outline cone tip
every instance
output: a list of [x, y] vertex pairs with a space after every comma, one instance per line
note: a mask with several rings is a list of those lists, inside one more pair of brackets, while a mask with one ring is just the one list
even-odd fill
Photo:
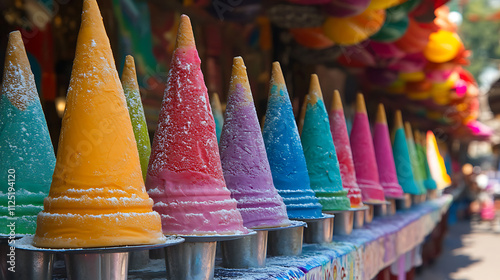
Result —
[[419, 144], [421, 144], [422, 140], [421, 142], [422, 139], [421, 134], [419, 130], [414, 130], [413, 134], [414, 136], [415, 142]]
[[[8, 38], [8, 44], [7, 49], [11, 49], [12, 53], [24, 50], [24, 43], [22, 37], [21, 32], [17, 30], [10, 32]], [[19, 47], [22, 49], [18, 50], [18, 48]]]
[[192, 27], [190, 19], [187, 15], [183, 14], [182, 14], [180, 18], [180, 21], [176, 40], [176, 44], [175, 48], [182, 48], [195, 47], [195, 43], [194, 38]]
[[341, 98], [340, 93], [338, 90], [334, 90], [333, 95], [332, 103], [331, 106], [331, 110], [338, 111], [343, 111], [343, 107]]
[[240, 93], [243, 93], [247, 101], [253, 102], [253, 99], [249, 83], [245, 65], [242, 57], [238, 56], [233, 58], [233, 62], [232, 69], [230, 84], [229, 92], [229, 96], [241, 91], [237, 90], [238, 84], [242, 87], [244, 91]]
[[130, 72], [133, 71], [135, 72], [135, 61], [132, 55], [127, 55], [125, 60], [124, 69], [122, 75], [122, 77], [124, 77], [131, 74]]
[[31, 70], [31, 66], [26, 53], [21, 33], [18, 31], [9, 32], [8, 42], [5, 55], [5, 66], [3, 75], [3, 79], [0, 83], [0, 90], [9, 100], [14, 106], [21, 110], [25, 110], [32, 101], [38, 98], [38, 94], [35, 84], [34, 77]]
[[82, 12], [82, 21], [84, 21], [84, 18], [97, 18], [100, 20], [102, 20], [102, 18], [99, 7], [96, 0], [85, 0], [83, 1]]
[[365, 101], [364, 97], [362, 93], [358, 93], [356, 99], [356, 113], [362, 113], [366, 114], [367, 113], [366, 108]]
[[14, 41], [22, 40], [21, 32], [19, 30], [15, 30], [9, 33], [9, 40], [16, 40]]
[[306, 98], [306, 102], [312, 104], [316, 104], [318, 100], [322, 100], [323, 99], [321, 90], [318, 77], [316, 74], [311, 74], [311, 78], [309, 90], [309, 96], [310, 97]]
[[414, 139], [413, 136], [412, 130], [410, 122], [406, 121], [405, 120], [404, 125], [405, 133], [407, 138], [410, 139]]
[[384, 105], [381, 103], [380, 102], [378, 108], [377, 112], [376, 121], [377, 123], [386, 124], [387, 126], [387, 121], [385, 109]]
[[277, 61], [276, 61], [272, 63], [272, 69], [271, 80], [271, 84], [285, 84], [285, 83], [281, 67], [279, 62]]
[[403, 127], [403, 123], [402, 114], [400, 110], [396, 110], [394, 120], [394, 129], [404, 128]]
[[233, 58], [233, 68], [242, 69], [246, 69], [246, 68], [243, 58], [241, 56], [237, 56]]
[[211, 104], [213, 110], [217, 110], [221, 112], [222, 112], [222, 107], [218, 93], [214, 93], [216, 92], [212, 93], [210, 100], [210, 104]]
[[134, 61], [134, 57], [131, 55], [126, 55], [126, 59], [124, 60], [126, 60], [126, 64], [132, 64], [136, 61]]
[[[246, 68], [243, 58], [240, 56], [238, 56], [233, 58], [232, 74], [232, 79], [233, 79], [238, 76], [238, 77], [243, 78], [247, 81], [247, 77]], [[243, 83], [245, 81], [239, 81]]]

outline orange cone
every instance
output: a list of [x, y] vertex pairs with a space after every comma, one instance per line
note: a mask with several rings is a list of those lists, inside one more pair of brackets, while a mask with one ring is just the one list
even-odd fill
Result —
[[125, 98], [98, 6], [95, 0], [84, 0], [82, 18], [70, 84], [67, 96], [67, 108], [63, 119], [55, 170], [49, 195], [44, 201], [44, 209], [38, 216], [34, 245], [39, 247], [60, 248], [117, 246], [124, 245], [152, 244], [163, 242], [165, 238], [162, 233], [159, 213], [152, 211], [153, 202], [146, 193], [141, 171], [138, 153]]

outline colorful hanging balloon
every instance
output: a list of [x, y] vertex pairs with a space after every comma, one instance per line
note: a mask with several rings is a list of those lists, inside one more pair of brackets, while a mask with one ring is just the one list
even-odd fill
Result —
[[290, 29], [290, 32], [293, 36], [296, 42], [306, 47], [314, 49], [322, 49], [334, 46], [334, 44], [324, 33], [322, 28], [317, 27], [315, 28], [298, 28]]
[[395, 43], [401, 50], [407, 53], [414, 53], [423, 51], [427, 45], [429, 36], [432, 32], [436, 31], [436, 27], [432, 25], [428, 25], [426, 26], [421, 24], [414, 20], [415, 19], [410, 18], [408, 28], [405, 34], [398, 40]]
[[384, 42], [388, 43], [396, 41], [404, 35], [408, 28], [409, 22], [409, 17], [402, 17], [401, 19], [395, 20], [391, 17], [387, 16], [385, 21], [383, 25], [379, 31], [369, 38], [375, 41]]
[[421, 81], [425, 79], [425, 73], [422, 71], [418, 71], [414, 72], [403, 72], [399, 73], [399, 79], [409, 82], [416, 82]]
[[408, 17], [409, 12], [413, 11], [421, 2], [423, 0], [408, 0], [408, 1], [390, 8], [386, 10], [387, 16], [387, 17], [392, 19], [393, 21], [397, 21], [402, 19], [404, 17]]
[[421, 71], [423, 70], [427, 62], [427, 61], [424, 56], [420, 53], [416, 53], [414, 54], [408, 54], [403, 57], [400, 59], [393, 61], [388, 67], [388, 68], [402, 72], [408, 73], [412, 73], [416, 72]]
[[341, 46], [342, 52], [338, 60], [339, 63], [345, 66], [352, 67], [358, 67], [375, 66], [376, 62], [373, 53], [367, 48], [368, 42], [364, 42], [357, 45], [342, 47]]
[[397, 5], [403, 2], [406, 2], [406, 0], [371, 0], [371, 1], [367, 9], [368, 10], [377, 10], [384, 9], [384, 10]]
[[429, 61], [437, 63], [443, 63], [451, 60], [457, 56], [458, 52], [463, 46], [461, 41], [457, 34], [444, 30], [440, 30], [429, 35], [429, 41], [424, 51], [424, 55]]
[[385, 18], [385, 10], [368, 10], [356, 16], [345, 18], [328, 17], [323, 26], [325, 34], [335, 43], [342, 45], [351, 45], [359, 43], [365, 40], [370, 36], [376, 33], [383, 25]]
[[383, 59], [389, 59], [394, 60], [399, 59], [405, 56], [405, 55], [406, 54], [393, 44], [391, 43], [387, 43], [377, 42], [370, 40], [367, 47], [368, 48], [374, 53], [375, 57], [377, 57]]

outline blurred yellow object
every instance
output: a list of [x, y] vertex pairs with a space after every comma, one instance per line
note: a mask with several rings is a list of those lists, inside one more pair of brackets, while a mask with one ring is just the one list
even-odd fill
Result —
[[406, 89], [405, 83], [406, 85], [405, 81], [404, 81], [400, 79], [397, 80], [387, 87], [386, 91], [387, 93], [397, 95], [406, 93], [405, 92], [405, 87]]
[[449, 90], [455, 86], [455, 84], [459, 77], [459, 73], [455, 72], [451, 74], [450, 75], [446, 81], [439, 83], [433, 83], [433, 90], [438, 90], [436, 91], [443, 90]]
[[410, 100], [423, 100], [427, 99], [431, 97], [431, 93], [428, 91], [424, 91], [422, 92], [407, 92], [406, 95]]
[[434, 179], [437, 185], [438, 189], [443, 189], [447, 187], [452, 183], [449, 176], [446, 172], [444, 161], [439, 151], [436, 139], [434, 134], [432, 131], [428, 131], [426, 136], [427, 148], [426, 152], [432, 179]]
[[405, 0], [404, 1], [398, 0], [371, 0], [371, 1], [368, 7], [367, 6], [367, 10], [375, 10], [386, 9], [403, 3], [407, 1]]
[[366, 11], [356, 16], [344, 18], [328, 17], [323, 26], [324, 34], [335, 43], [341, 45], [353, 45], [363, 41], [380, 30], [385, 20], [386, 14], [385, 10], [366, 10]]
[[429, 41], [424, 51], [424, 55], [429, 61], [437, 63], [441, 63], [449, 61], [456, 57], [462, 47], [462, 43], [458, 35], [449, 31], [444, 30], [440, 30], [433, 33], [429, 36]]
[[462, 173], [465, 175], [471, 175], [473, 171], [473, 166], [469, 163], [467, 163], [462, 166]]
[[442, 113], [438, 111], [428, 111], [426, 115], [427, 115], [428, 118], [434, 120], [438, 120], [442, 118]]
[[439, 105], [447, 105], [450, 103], [450, 99], [449, 92], [442, 92], [434, 93], [433, 91], [432, 96], [433, 102]]
[[425, 73], [422, 71], [417, 71], [415, 72], [410, 72], [404, 73], [406, 72], [401, 72], [399, 75], [399, 79], [409, 82], [415, 82], [420, 81], [425, 79]]

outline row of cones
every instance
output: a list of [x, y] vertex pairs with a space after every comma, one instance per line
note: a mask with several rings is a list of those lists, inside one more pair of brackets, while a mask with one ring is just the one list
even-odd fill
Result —
[[[27, 222], [23, 233], [32, 233], [38, 211], [36, 223], [35, 246], [54, 248], [93, 247], [161, 243], [165, 235], [245, 234], [251, 228], [277, 227], [290, 225], [289, 218], [320, 218], [322, 210], [340, 210], [361, 204], [359, 191], [355, 181], [350, 187], [340, 166], [335, 148], [317, 77], [313, 76], [312, 84], [305, 109], [303, 130], [300, 138], [279, 64], [274, 62], [266, 121], [261, 134], [242, 57], [235, 57], [227, 107], [219, 145], [217, 143], [216, 128], [202, 74], [189, 18], [182, 15], [168, 82], [152, 147], [150, 146], [132, 58], [128, 56], [121, 82], [118, 76], [111, 50], [96, 0], [84, 0], [82, 19], [57, 154], [55, 158], [31, 72], [19, 31], [10, 34], [0, 104], [0, 109], [1, 147], [3, 170], [15, 170], [16, 174], [22, 174], [16, 182], [16, 218]], [[371, 195], [371, 189], [378, 191], [367, 179], [378, 178], [378, 174], [363, 172], [362, 156], [355, 153], [357, 145], [365, 145], [351, 135], [357, 183]], [[9, 213], [3, 206], [0, 222], [7, 222]], [[366, 124], [360, 123], [360, 133], [369, 128]]]

